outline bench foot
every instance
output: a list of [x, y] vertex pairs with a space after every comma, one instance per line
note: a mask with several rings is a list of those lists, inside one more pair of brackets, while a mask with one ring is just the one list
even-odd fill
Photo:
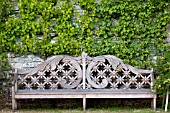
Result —
[[17, 101], [18, 100], [14, 99], [12, 101], [12, 110], [14, 113], [17, 109]]
[[165, 112], [169, 111], [168, 110], [168, 105], [169, 95], [168, 90], [166, 96], [165, 108]]
[[86, 112], [86, 96], [84, 94], [83, 99], [83, 111]]
[[151, 101], [151, 107], [155, 112], [156, 110], [156, 98], [153, 98]]

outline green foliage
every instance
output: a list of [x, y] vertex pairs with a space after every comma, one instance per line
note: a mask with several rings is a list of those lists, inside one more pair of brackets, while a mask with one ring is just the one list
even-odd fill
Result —
[[156, 92], [161, 96], [163, 96], [162, 104], [162, 108], [164, 107], [165, 97], [167, 90], [170, 94], [170, 45], [167, 45], [162, 55], [158, 58], [156, 63], [155, 66], [156, 72], [157, 72], [155, 83]]
[[[25, 54], [30, 53], [37, 54], [43, 56], [48, 56], [58, 54], [69, 54], [77, 56], [80, 55], [83, 50], [92, 56], [96, 55], [107, 54], [111, 54], [123, 59], [125, 62], [130, 64], [136, 67], [145, 68], [149, 68], [154, 55], [160, 54], [162, 53], [166, 37], [166, 33], [167, 23], [169, 22], [170, 18], [168, 7], [169, 7], [169, 1], [143, 0], [138, 1], [134, 0], [114, 0], [114, 2], [110, 0], [101, 0], [98, 3], [97, 0], [74, 0], [74, 2], [70, 0], [18, 0], [18, 4], [20, 11], [16, 16], [10, 16], [4, 24], [3, 29], [2, 27], [3, 32], [0, 32], [0, 41], [3, 51], [8, 51], [21, 54]], [[81, 10], [76, 7], [80, 6]]]
[[166, 47], [166, 49], [161, 57], [157, 59], [156, 68], [155, 68], [158, 73], [158, 75], [156, 79], [156, 84], [155, 82], [157, 93], [162, 95], [163, 94], [167, 91], [169, 91], [170, 93], [170, 45]]
[[1, 0], [0, 3], [0, 18], [1, 16], [0, 21], [1, 24], [0, 25], [4, 22], [6, 21], [10, 14], [11, 16], [12, 13], [11, 4], [10, 0]]

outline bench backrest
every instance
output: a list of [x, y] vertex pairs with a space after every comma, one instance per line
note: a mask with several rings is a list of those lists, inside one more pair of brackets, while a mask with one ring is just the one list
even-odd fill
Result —
[[91, 57], [86, 54], [83, 51], [82, 56], [78, 57], [74, 57], [66, 55], [60, 55], [54, 56], [46, 60], [46, 61], [34, 68], [26, 71], [21, 71], [23, 70], [18, 71], [17, 74], [15, 81], [15, 86], [16, 90], [46, 90], [67, 89], [121, 89], [151, 89], [153, 85], [153, 70], [147, 70], [137, 69], [127, 64], [124, 64], [122, 60], [114, 56], [110, 55], [104, 55], [95, 57]]

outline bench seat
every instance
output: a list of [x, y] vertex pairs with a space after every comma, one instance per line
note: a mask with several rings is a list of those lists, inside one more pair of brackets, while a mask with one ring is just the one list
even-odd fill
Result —
[[112, 95], [117, 94], [153, 94], [154, 92], [154, 90], [144, 89], [68, 89], [70, 90], [66, 89], [60, 89], [58, 90], [37, 90], [27, 91], [23, 91], [21, 90], [17, 91], [15, 95], [32, 95], [47, 94], [55, 94], [59, 95], [62, 94], [60, 95], [75, 94], [81, 94], [83, 95], [88, 94], [86, 95], [91, 94], [114, 94]]

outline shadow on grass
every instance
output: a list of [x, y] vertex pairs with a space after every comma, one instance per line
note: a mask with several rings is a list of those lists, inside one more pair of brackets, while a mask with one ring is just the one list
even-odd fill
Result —
[[[154, 113], [150, 107], [150, 100], [140, 99], [87, 99], [87, 108], [86, 112], [89, 113], [130, 113], [134, 112], [141, 113]], [[31, 110], [31, 112], [29, 113], [38, 113], [36, 112], [43, 113], [83, 113], [82, 103], [82, 99], [41, 99], [33, 100], [29, 99], [27, 100], [20, 100], [18, 101], [18, 105], [19, 111], [25, 113], [29, 111], [27, 110]]]

